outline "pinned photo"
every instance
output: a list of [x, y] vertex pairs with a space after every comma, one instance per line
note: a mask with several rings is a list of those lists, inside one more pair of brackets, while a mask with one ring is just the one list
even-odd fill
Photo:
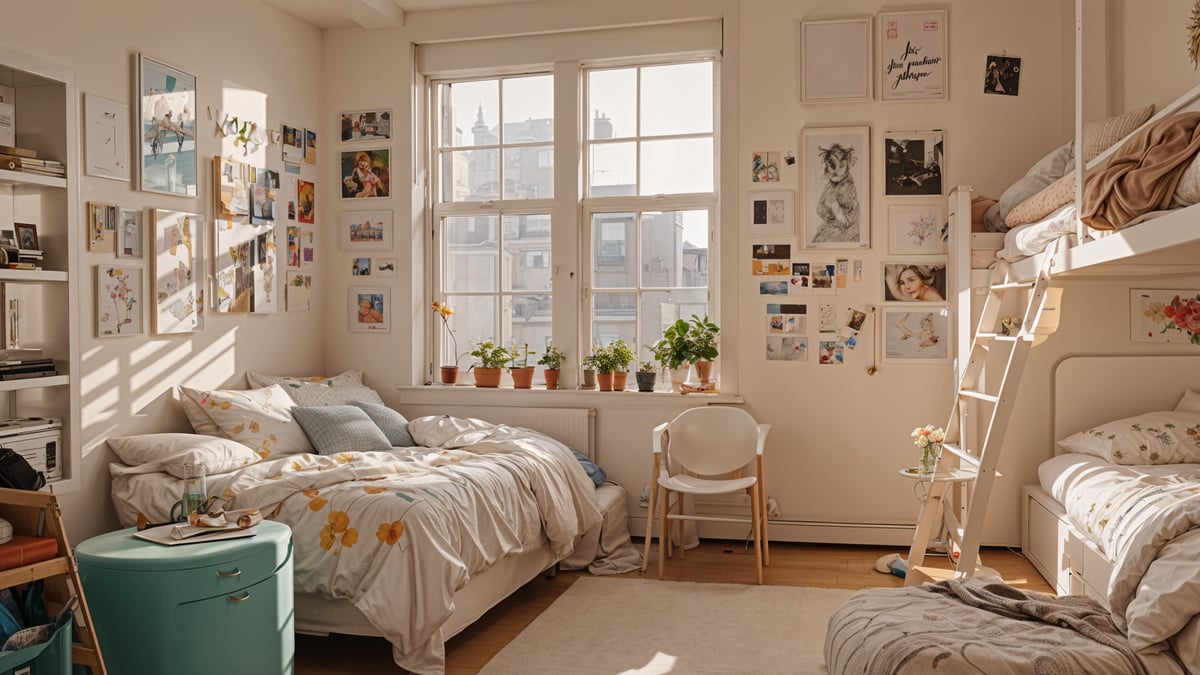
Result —
[[768, 334], [807, 334], [806, 321], [807, 306], [802, 304], [767, 304], [766, 309]]
[[760, 295], [788, 295], [789, 281], [764, 281], [759, 283], [759, 289]]
[[753, 260], [752, 271], [753, 276], [783, 276], [788, 274], [791, 266], [790, 257], [790, 244], [757, 244], [752, 247], [752, 256]]
[[766, 337], [766, 357], [768, 361], [807, 361], [807, 339], [802, 337]]
[[819, 364], [824, 365], [837, 365], [839, 366], [844, 364], [844, 347], [837, 341], [819, 341]]

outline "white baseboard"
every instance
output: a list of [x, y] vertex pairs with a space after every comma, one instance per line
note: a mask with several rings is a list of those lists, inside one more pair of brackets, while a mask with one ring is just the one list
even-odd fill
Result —
[[[822, 543], [864, 545], [899, 546], [906, 549], [911, 545], [915, 524], [891, 525], [844, 523], [827, 523], [781, 520], [769, 520], [768, 525], [769, 540], [775, 542]], [[695, 521], [700, 538], [726, 539], [741, 540], [749, 535], [749, 525], [715, 522]], [[631, 535], [641, 537], [646, 533], [646, 517], [631, 515], [629, 519]]]

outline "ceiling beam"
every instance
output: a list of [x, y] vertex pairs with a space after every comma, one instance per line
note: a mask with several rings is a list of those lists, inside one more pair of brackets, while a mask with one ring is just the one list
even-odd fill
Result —
[[360, 26], [366, 29], [390, 28], [403, 27], [405, 19], [404, 10], [391, 0], [326, 0], [330, 6], [342, 12]]

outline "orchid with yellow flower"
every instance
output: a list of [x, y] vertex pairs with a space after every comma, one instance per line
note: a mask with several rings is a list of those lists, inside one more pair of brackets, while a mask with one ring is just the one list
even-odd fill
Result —
[[448, 320], [449, 316], [453, 314], [454, 310], [445, 303], [434, 301], [431, 306], [434, 313], [441, 319], [442, 323], [452, 342], [455, 358], [455, 362], [454, 366], [457, 367], [459, 356], [456, 339], [453, 329], [449, 325]]

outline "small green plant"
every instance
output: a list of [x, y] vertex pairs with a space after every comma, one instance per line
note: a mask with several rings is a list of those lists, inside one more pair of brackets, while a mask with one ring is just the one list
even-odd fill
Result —
[[599, 371], [599, 363], [596, 357], [595, 352], [583, 358], [582, 363], [583, 370]]
[[[635, 356], [627, 344], [621, 337], [605, 345], [594, 346], [592, 353], [589, 357], [596, 371], [602, 374], [608, 374], [627, 371], [629, 366], [634, 361]], [[585, 359], [585, 367], [589, 363]]]
[[636, 357], [634, 353], [623, 338], [619, 338], [608, 345], [612, 352], [614, 364], [615, 368], [613, 372], [620, 372], [627, 371], [630, 365], [635, 361]]
[[639, 366], [639, 372], [651, 373], [657, 372], [660, 366], [658, 361], [642, 361]]
[[720, 328], [709, 320], [707, 316], [702, 318], [694, 314], [688, 323], [690, 328], [687, 333], [688, 351], [691, 361], [712, 361], [720, 354], [717, 345]]
[[523, 347], [518, 347], [514, 345], [508, 349], [510, 355], [509, 362], [509, 369], [515, 369], [528, 367], [528, 362], [529, 358], [534, 352], [528, 348], [528, 343], [524, 343]]
[[563, 362], [565, 361], [566, 357], [563, 351], [557, 347], [551, 344], [546, 347], [546, 350], [540, 358], [537, 363], [545, 366], [547, 370], [560, 370]]
[[509, 350], [490, 341], [484, 341], [475, 344], [469, 354], [479, 360], [478, 367], [487, 368], [502, 368], [515, 357]]
[[664, 329], [663, 338], [649, 348], [661, 365], [673, 370], [679, 368], [691, 361], [691, 355], [689, 335], [691, 328], [690, 324], [684, 319], [678, 319]]

